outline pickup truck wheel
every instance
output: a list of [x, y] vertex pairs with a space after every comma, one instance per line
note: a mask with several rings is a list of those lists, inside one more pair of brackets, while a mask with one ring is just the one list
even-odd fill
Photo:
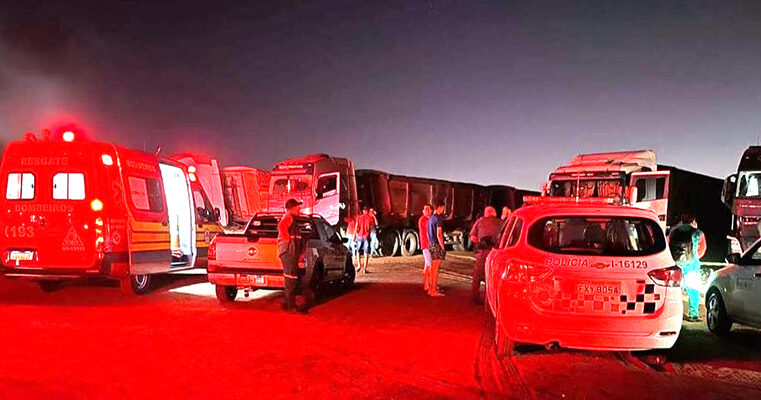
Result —
[[128, 277], [120, 279], [120, 284], [121, 290], [126, 294], [130, 294], [143, 295], [149, 292], [151, 281], [151, 275], [145, 274], [137, 274], [135, 275], [129, 275]]
[[406, 231], [403, 236], [403, 239], [401, 245], [401, 255], [406, 257], [414, 255], [417, 251], [418, 247], [418, 240], [416, 234], [412, 231]]
[[310, 307], [316, 304], [318, 304], [321, 298], [324, 284], [324, 270], [321, 265], [317, 265], [311, 280], [308, 285], [306, 291], [306, 295], [308, 303]]
[[62, 283], [61, 281], [49, 280], [41, 280], [43, 281], [38, 281], [38, 283], [42, 291], [46, 293], [50, 293], [55, 291], [59, 289], [60, 288]]
[[383, 232], [380, 239], [380, 249], [381, 256], [387, 257], [391, 257], [396, 256], [399, 250], [400, 246], [400, 240], [399, 235], [395, 230], [391, 229]]
[[217, 298], [220, 303], [227, 303], [232, 302], [236, 299], [238, 290], [235, 286], [230, 286], [215, 285], [215, 293]]
[[343, 277], [341, 281], [341, 285], [345, 290], [350, 288], [353, 286], [356, 276], [356, 271], [351, 258], [347, 257], [344, 273]]
[[706, 323], [709, 331], [718, 336], [722, 337], [728, 335], [733, 323], [727, 314], [727, 312], [722, 298], [718, 290], [712, 289], [709, 293], [706, 302]]

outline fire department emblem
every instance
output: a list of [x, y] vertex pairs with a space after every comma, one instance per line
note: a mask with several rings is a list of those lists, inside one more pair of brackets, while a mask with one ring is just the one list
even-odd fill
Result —
[[84, 245], [81, 239], [74, 228], [72, 226], [68, 232], [62, 243], [62, 250], [65, 251], [80, 252], [85, 250]]

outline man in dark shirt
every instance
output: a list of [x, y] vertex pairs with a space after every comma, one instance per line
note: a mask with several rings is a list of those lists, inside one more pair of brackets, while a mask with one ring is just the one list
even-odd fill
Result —
[[285, 300], [284, 309], [288, 311], [297, 310], [301, 312], [307, 312], [307, 307], [306, 302], [303, 296], [299, 296], [302, 304], [298, 304], [296, 296], [297, 291], [301, 291], [301, 279], [298, 266], [298, 261], [301, 250], [301, 239], [298, 226], [295, 222], [294, 218], [300, 214], [301, 206], [301, 202], [295, 199], [290, 199], [285, 203], [286, 213], [278, 223], [277, 227], [278, 231], [278, 254], [283, 267], [283, 273], [285, 284]]
[[489, 206], [484, 209], [484, 216], [478, 219], [470, 231], [470, 239], [475, 248], [475, 265], [473, 270], [472, 283], [472, 298], [475, 304], [480, 303], [480, 283], [484, 280], [486, 259], [492, 248], [496, 246], [501, 229], [503, 225], [503, 221], [497, 217], [496, 208]]
[[434, 214], [429, 219], [427, 228], [429, 243], [429, 250], [431, 255], [432, 261], [430, 272], [430, 278], [428, 294], [433, 297], [440, 297], [445, 295], [438, 290], [438, 274], [441, 263], [446, 258], [446, 254], [443, 236], [443, 229], [442, 225], [444, 220], [445, 204], [440, 200], [435, 202]]

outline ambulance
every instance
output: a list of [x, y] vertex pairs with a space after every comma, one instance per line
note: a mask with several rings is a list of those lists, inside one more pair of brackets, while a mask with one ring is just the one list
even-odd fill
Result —
[[23, 278], [38, 281], [43, 290], [48, 291], [57, 287], [63, 280], [87, 277], [106, 277], [119, 280], [124, 291], [139, 294], [149, 291], [152, 275], [188, 269], [205, 265], [208, 247], [215, 234], [221, 231], [209, 200], [195, 177], [181, 164], [152, 154], [80, 138], [71, 130], [52, 136], [38, 138], [33, 134], [27, 134], [24, 140], [9, 143], [4, 150], [0, 167], [0, 177], [6, 193], [0, 200], [0, 254], [0, 275], [9, 278]]
[[499, 246], [488, 255], [486, 267], [486, 296], [488, 315], [493, 318], [498, 354], [513, 355], [517, 344], [525, 343], [581, 349], [627, 351], [672, 348], [681, 330], [683, 309], [681, 285], [682, 275], [671, 256], [658, 216], [653, 211], [613, 204], [613, 199], [573, 199], [542, 197], [527, 197], [524, 201], [530, 204], [515, 211], [505, 226]]

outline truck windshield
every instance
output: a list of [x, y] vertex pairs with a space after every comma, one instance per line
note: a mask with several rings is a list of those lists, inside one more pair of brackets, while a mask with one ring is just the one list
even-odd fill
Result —
[[666, 249], [666, 241], [662, 230], [656, 222], [647, 219], [624, 217], [570, 216], [557, 216], [549, 218], [542, 219], [532, 225], [528, 233], [528, 242], [531, 246], [551, 253], [604, 256], [644, 256], [658, 253]]
[[612, 198], [621, 198], [623, 195], [623, 187], [622, 182], [618, 179], [583, 179], [579, 180], [553, 180], [550, 189], [550, 196], [559, 197], [575, 197], [588, 198], [593, 197]]
[[311, 191], [310, 178], [307, 176], [289, 176], [285, 177], [275, 177], [272, 186], [272, 194], [275, 195], [300, 194], [308, 193]]
[[737, 195], [738, 198], [761, 198], [761, 171], [746, 171], [739, 174], [737, 189], [738, 190]]

